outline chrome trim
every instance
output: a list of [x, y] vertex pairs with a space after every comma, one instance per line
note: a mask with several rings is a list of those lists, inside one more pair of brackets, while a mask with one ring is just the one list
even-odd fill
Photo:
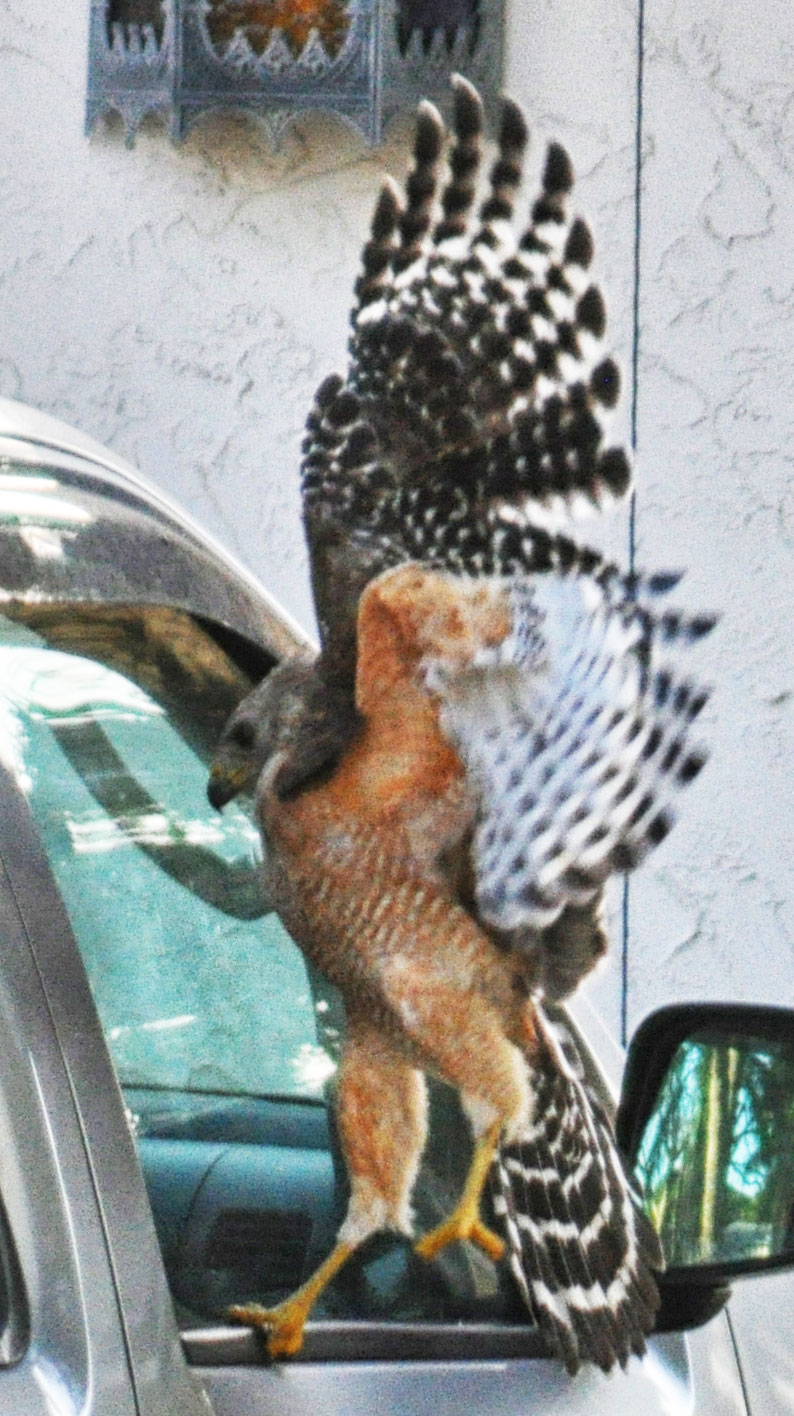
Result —
[[[529, 1325], [469, 1323], [404, 1323], [337, 1321], [319, 1321], [307, 1323], [303, 1348], [291, 1362], [410, 1361], [466, 1361], [540, 1358], [547, 1355], [538, 1330]], [[186, 1330], [181, 1333], [183, 1349], [189, 1362], [196, 1367], [269, 1365], [264, 1336], [246, 1327], [217, 1326]]]
[[[231, 593], [218, 596], [218, 619], [244, 635], [258, 640], [268, 651], [280, 657], [316, 647], [313, 639], [251, 572], [174, 501], [115, 453], [56, 419], [14, 401], [0, 397], [0, 460], [4, 457], [27, 464], [40, 460], [69, 475], [94, 479], [99, 493], [105, 493], [112, 502], [114, 490], [141, 501], [137, 510], [162, 522], [184, 544], [187, 540], [205, 557], [216, 561], [220, 579]], [[206, 603], [190, 605], [189, 595], [179, 600], [179, 607], [212, 617], [212, 607]], [[75, 584], [75, 593], [67, 598], [97, 598], [97, 588]], [[106, 591], [99, 597], [109, 601], [124, 598]], [[240, 610], [237, 624], [230, 607], [236, 602]], [[24, 590], [13, 597], [23, 601], [29, 597]], [[45, 589], [43, 598], [61, 598]], [[123, 520], [123, 509], [119, 506], [118, 517]]]

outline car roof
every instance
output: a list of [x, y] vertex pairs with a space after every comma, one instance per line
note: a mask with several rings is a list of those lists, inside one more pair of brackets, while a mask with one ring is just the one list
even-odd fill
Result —
[[0, 397], [0, 600], [85, 600], [117, 604], [133, 599], [187, 609], [249, 636], [277, 658], [313, 647], [310, 637], [264, 587], [182, 508], [116, 453], [63, 422], [14, 400]]

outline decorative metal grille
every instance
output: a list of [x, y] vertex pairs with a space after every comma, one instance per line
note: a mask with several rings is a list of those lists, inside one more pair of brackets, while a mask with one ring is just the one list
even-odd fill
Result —
[[[166, 113], [172, 138], [179, 141], [204, 112], [222, 108], [250, 112], [262, 121], [274, 144], [297, 115], [311, 109], [338, 114], [374, 144], [381, 139], [385, 125], [399, 112], [412, 109], [422, 96], [447, 103], [450, 73], [462, 72], [476, 84], [488, 106], [498, 98], [502, 76], [504, 0], [336, 0], [336, 9], [345, 11], [345, 22], [333, 43], [315, 26], [299, 48], [294, 33], [274, 25], [257, 44], [244, 24], [236, 26], [225, 43], [213, 38], [213, 0], [91, 0], [86, 129], [90, 134], [100, 116], [114, 109], [122, 115], [127, 142], [131, 145], [143, 116], [151, 111]], [[243, 13], [249, 0], [236, 0], [231, 10]]]

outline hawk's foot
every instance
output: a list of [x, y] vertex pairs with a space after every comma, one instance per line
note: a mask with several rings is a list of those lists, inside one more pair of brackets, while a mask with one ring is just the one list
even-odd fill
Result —
[[353, 1245], [338, 1242], [333, 1251], [301, 1288], [273, 1309], [267, 1309], [256, 1303], [234, 1305], [227, 1310], [230, 1319], [268, 1332], [267, 1347], [270, 1358], [294, 1356], [302, 1348], [305, 1323], [313, 1306], [320, 1294], [353, 1251]]
[[502, 1258], [505, 1250], [504, 1241], [484, 1224], [477, 1213], [470, 1215], [462, 1204], [448, 1219], [426, 1234], [415, 1245], [415, 1252], [425, 1259], [432, 1259], [447, 1245], [455, 1240], [467, 1239], [476, 1244], [493, 1260], [497, 1261]]
[[270, 1358], [294, 1356], [302, 1347], [305, 1324], [311, 1304], [300, 1301], [300, 1291], [291, 1298], [272, 1309], [267, 1309], [257, 1303], [234, 1305], [227, 1310], [227, 1315], [230, 1320], [267, 1332], [267, 1347]]
[[504, 1241], [483, 1223], [479, 1215], [480, 1198], [499, 1140], [501, 1125], [497, 1120], [477, 1141], [471, 1165], [459, 1204], [448, 1218], [417, 1242], [414, 1252], [426, 1259], [433, 1259], [448, 1243], [467, 1238], [479, 1246], [494, 1261], [501, 1259], [505, 1249]]

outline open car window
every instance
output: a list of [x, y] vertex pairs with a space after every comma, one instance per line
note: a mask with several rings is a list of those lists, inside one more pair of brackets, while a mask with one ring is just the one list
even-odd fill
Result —
[[[217, 1321], [231, 1302], [258, 1300], [272, 1305], [298, 1285], [330, 1248], [346, 1204], [344, 1175], [329, 1104], [343, 1023], [338, 997], [312, 970], [260, 895], [258, 831], [249, 812], [237, 802], [216, 813], [206, 798], [207, 768], [221, 725], [250, 684], [221, 633], [180, 611], [155, 607], [39, 604], [13, 607], [0, 618], [0, 742], [28, 799], [72, 922], [135, 1134], [172, 1292], [184, 1322]], [[328, 1290], [317, 1316], [388, 1320], [514, 1320], [520, 1311], [506, 1275], [470, 1245], [455, 1245], [427, 1266], [403, 1239], [383, 1235], [371, 1241]], [[467, 1129], [453, 1093], [439, 1086], [432, 1093], [431, 1139], [415, 1197], [419, 1231], [436, 1224], [458, 1198], [470, 1155]]]

